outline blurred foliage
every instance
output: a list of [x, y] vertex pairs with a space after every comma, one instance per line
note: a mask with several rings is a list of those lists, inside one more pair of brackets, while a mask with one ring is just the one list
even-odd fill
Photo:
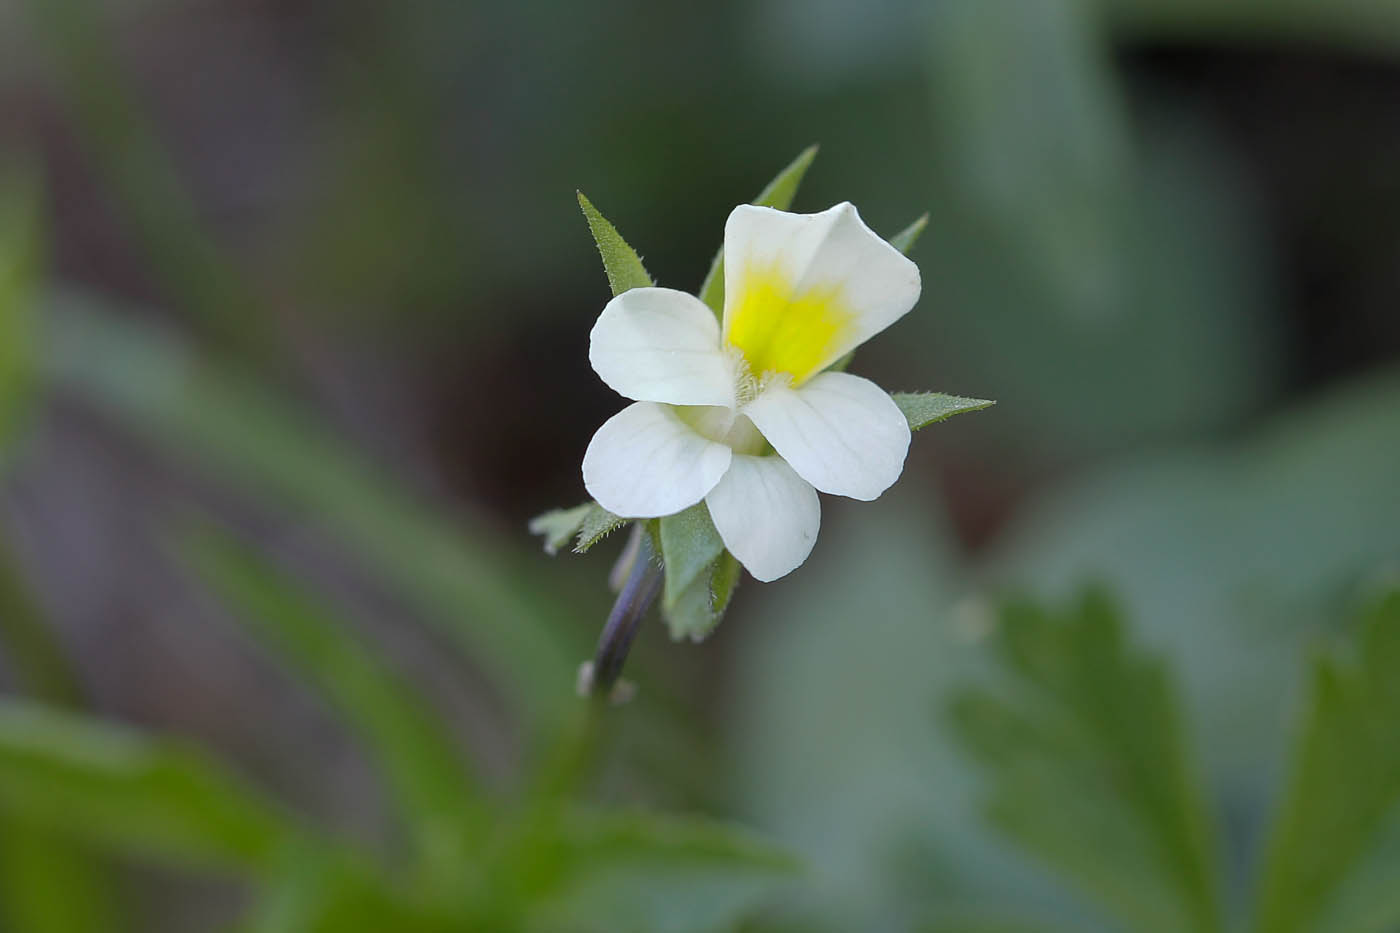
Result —
[[[256, 890], [247, 930], [365, 930], [558, 929], [551, 917], [567, 917], [570, 930], [619, 930], [613, 911], [593, 912], [595, 875], [603, 886], [642, 884], [629, 873], [670, 872], [674, 884], [695, 880], [733, 910], [741, 910], [762, 881], [794, 872], [794, 859], [737, 827], [693, 817], [582, 807], [577, 798], [597, 750], [600, 706], [581, 703], [560, 745], [518, 794], [491, 800], [469, 780], [458, 748], [434, 713], [307, 594], [241, 546], [211, 531], [201, 531], [188, 549], [194, 564], [270, 648], [277, 651], [351, 723], [382, 773], [402, 823], [403, 842], [382, 855], [308, 824], [192, 749], [14, 700], [0, 704], [0, 811], [115, 852], [167, 863], [185, 872], [215, 868], [250, 880]], [[705, 929], [678, 920], [665, 902], [636, 906], [628, 929]]]
[[[169, 929], [160, 898], [188, 875], [236, 882], [242, 930], [937, 930], [947, 933], [1188, 929], [1381, 933], [1397, 927], [1396, 597], [1381, 599], [1354, 628], [1338, 621], [1400, 562], [1398, 374], [1367, 373], [1312, 399], [1299, 361], [1322, 350], [1292, 330], [1300, 295], [1329, 257], [1296, 252], [1261, 179], [1298, 186], [1308, 154], [1325, 168], [1298, 196], [1322, 231], [1305, 248], [1393, 266], [1391, 148], [1378, 125], [1343, 137], [1297, 116], [1330, 103], [1340, 128], [1389, 95], [1400, 39], [1400, 8], [1391, 0], [752, 0], [694, 6], [615, 3], [201, 5], [193, 14], [168, 0], [33, 0], [0, 6], [0, 100], [6, 164], [0, 179], [0, 678], [16, 696], [0, 701], [0, 922], [12, 933]], [[926, 299], [866, 361], [892, 383], [959, 385], [1002, 406], [912, 458], [902, 487], [855, 515], [833, 501], [813, 560], [781, 587], [751, 587], [705, 652], [639, 639], [640, 700], [601, 719], [570, 690], [607, 599], [596, 559], [576, 571], [532, 555], [517, 526], [547, 498], [577, 496], [577, 451], [607, 405], [585, 366], [586, 331], [605, 296], [566, 205], [579, 186], [595, 193], [648, 254], [617, 253], [629, 279], [695, 288], [729, 206], [812, 138], [824, 142], [824, 170], [804, 182], [803, 210], [855, 196], [877, 229], [897, 229], [911, 200], [932, 210], [893, 239], [918, 251]], [[104, 435], [193, 474], [210, 494], [130, 503], [166, 534], [166, 550], [355, 735], [393, 813], [390, 837], [368, 841], [301, 813], [212, 750], [109, 721], [121, 704], [84, 712], [99, 649], [54, 593], [87, 586], [64, 521], [9, 522], [9, 508], [69, 466], [51, 433], [93, 428]], [[506, 749], [466, 739], [353, 624], [367, 612], [210, 516], [245, 509], [316, 533], [353, 574], [383, 585], [403, 622], [432, 625], [491, 699]], [[1273, 96], [1271, 70], [1244, 89], [1284, 131], [1250, 154], [1239, 104], [1140, 67], [1160, 49], [1191, 49], [1232, 65], [1300, 54], [1307, 100]], [[402, 427], [365, 400], [387, 386], [429, 427], [454, 499], [410, 485], [363, 446]], [[1343, 339], [1365, 343], [1355, 305], [1394, 309], [1393, 278], [1339, 284], [1324, 277], [1320, 309]], [[550, 542], [614, 545], [615, 518], [591, 509], [554, 517]], [[1365, 57], [1374, 71], [1324, 92], [1314, 70]], [[761, 197], [791, 198], [812, 157], [806, 150]], [[906, 396], [924, 418], [974, 400]], [[131, 865], [164, 867], [145, 905]], [[987, 547], [965, 556], [944, 506]], [[738, 568], [721, 560], [707, 578], [727, 598]], [[1029, 597], [999, 610], [984, 595], [1009, 585]], [[355, 368], [356, 354], [401, 365], [402, 374]], [[43, 157], [42, 173], [9, 163], [11, 151]], [[1104, 597], [1072, 598], [1087, 579], [1104, 581]], [[753, 830], [669, 810], [733, 815]]]

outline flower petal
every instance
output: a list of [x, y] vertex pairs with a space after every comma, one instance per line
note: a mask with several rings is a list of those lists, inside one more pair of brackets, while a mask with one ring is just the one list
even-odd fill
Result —
[[694, 296], [672, 289], [651, 287], [631, 289], [610, 300], [591, 331], [589, 361], [602, 380], [621, 395], [637, 400], [689, 405], [720, 405], [734, 407], [735, 374], [722, 349], [718, 324], [712, 311]]
[[919, 298], [921, 283], [918, 267], [864, 224], [853, 205], [847, 202], [817, 214], [805, 215], [746, 205], [735, 208], [726, 223], [724, 338], [743, 352], [755, 375], [789, 372], [798, 386], [908, 312]]
[[845, 373], [826, 372], [795, 389], [781, 382], [770, 386], [742, 410], [799, 475], [821, 491], [862, 500], [874, 500], [900, 476], [912, 435], [905, 417], [889, 395], [869, 380]]
[[812, 550], [820, 525], [820, 506], [816, 491], [780, 457], [735, 455], [728, 471], [706, 498], [711, 517], [726, 547], [758, 581], [769, 582], [785, 575], [800, 566]]
[[731, 463], [732, 452], [728, 446], [706, 439], [685, 424], [669, 406], [652, 402], [636, 402], [608, 420], [594, 435], [585, 453], [582, 470], [587, 491], [605, 509], [625, 518], [649, 518], [673, 514], [698, 502], [714, 487]]

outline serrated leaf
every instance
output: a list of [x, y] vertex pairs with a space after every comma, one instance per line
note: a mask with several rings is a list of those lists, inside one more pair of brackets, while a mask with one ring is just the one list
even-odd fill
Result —
[[0, 810], [22, 813], [27, 822], [122, 852], [162, 858], [178, 866], [207, 865], [256, 871], [269, 869], [278, 850], [301, 833], [297, 823], [274, 805], [196, 750], [20, 701], [0, 701]]
[[405, 821], [421, 855], [431, 858], [448, 852], [460, 856], [474, 797], [472, 780], [456, 742], [435, 712], [386, 668], [379, 654], [350, 637], [346, 627], [293, 581], [264, 563], [255, 552], [209, 529], [185, 536], [185, 553], [193, 567], [235, 611], [238, 618], [331, 701], [369, 751]]
[[927, 226], [929, 219], [929, 214], [925, 212], [907, 227], [902, 230], [888, 241], [903, 254], [907, 255], [916, 243]]
[[985, 409], [995, 405], [995, 401], [960, 397], [941, 393], [892, 393], [892, 398], [904, 414], [909, 423], [911, 430], [917, 430], [960, 414]]
[[578, 192], [578, 201], [592, 233], [603, 263], [613, 295], [618, 295], [633, 288], [653, 286], [653, 281], [635, 250], [624, 240], [617, 230], [582, 193]]
[[[1377, 842], [1400, 801], [1400, 745], [1394, 738], [1400, 711], [1400, 591], [1378, 603], [1363, 619], [1354, 662], [1324, 655], [1315, 660], [1312, 683], [1290, 785], [1277, 811], [1263, 879], [1256, 928], [1262, 933], [1319, 929], [1317, 922], [1348, 875]], [[1373, 903], [1368, 929], [1391, 929], [1398, 920], [1392, 868], [1391, 883], [1378, 891], [1389, 897], [1390, 921], [1380, 922]]]
[[[788, 210], [808, 169], [817, 155], [819, 147], [814, 144], [805, 149], [774, 178], [751, 203], [755, 205], [771, 207], [780, 210]], [[723, 246], [717, 252], [698, 294], [699, 298], [718, 315], [723, 314], [724, 296], [724, 267]]]
[[555, 509], [537, 516], [531, 520], [528, 526], [530, 533], [543, 536], [545, 553], [553, 556], [576, 535], [595, 504], [591, 501], [569, 509]]
[[585, 553], [596, 544], [628, 521], [606, 510], [596, 503], [591, 503], [589, 511], [580, 525], [574, 550], [575, 553]]
[[1029, 605], [1009, 605], [1002, 610], [996, 642], [1000, 661], [1015, 684], [1006, 694], [986, 690], [964, 691], [953, 704], [952, 725], [967, 751], [984, 765], [989, 781], [988, 815], [996, 827], [1055, 871], [1069, 877], [1119, 918], [1126, 928], [1145, 933], [1208, 933], [1222, 928], [1215, 858], [1214, 830], [1187, 746], [1175, 693], [1161, 662], [1126, 645], [1117, 611], [1100, 594], [1090, 593], [1066, 613], [1051, 614]]

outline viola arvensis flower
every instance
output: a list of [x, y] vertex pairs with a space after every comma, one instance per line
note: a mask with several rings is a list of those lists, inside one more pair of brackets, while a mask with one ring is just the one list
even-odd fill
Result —
[[801, 566], [815, 543], [821, 518], [817, 491], [864, 500], [876, 499], [900, 476], [910, 441], [910, 424], [888, 393], [869, 380], [828, 368], [912, 309], [921, 292], [918, 266], [868, 228], [849, 202], [807, 216], [748, 205], [734, 209], [725, 227], [725, 298], [722, 323], [698, 297], [665, 287], [634, 288], [617, 296], [606, 305], [591, 333], [590, 362], [604, 382], [634, 403], [606, 422], [593, 436], [582, 463], [585, 486], [600, 506], [626, 519], [669, 516], [704, 500], [726, 548], [759, 581], [772, 581]]

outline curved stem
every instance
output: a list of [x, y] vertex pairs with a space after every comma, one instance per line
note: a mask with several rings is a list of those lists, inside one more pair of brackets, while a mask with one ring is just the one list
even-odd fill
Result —
[[637, 551], [626, 579], [601, 634], [592, 664], [590, 690], [594, 696], [608, 696], [618, 679], [641, 621], [661, 591], [664, 575], [662, 567], [656, 562], [651, 537], [639, 523], [635, 532], [637, 536]]

